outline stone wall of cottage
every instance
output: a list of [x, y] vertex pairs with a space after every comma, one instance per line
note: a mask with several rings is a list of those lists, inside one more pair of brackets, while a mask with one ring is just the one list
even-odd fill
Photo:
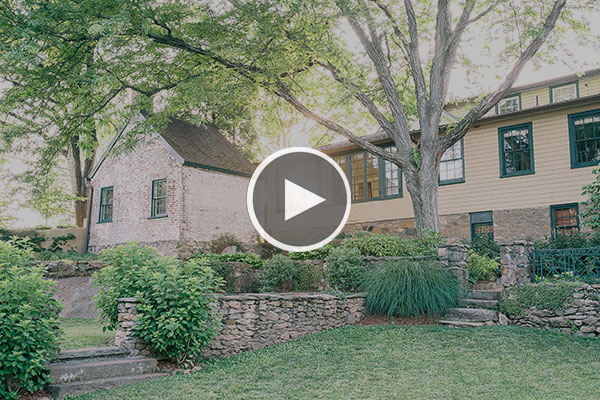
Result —
[[[183, 194], [183, 168], [160, 142], [158, 138], [149, 136], [141, 141], [130, 151], [109, 155], [91, 181], [93, 192], [89, 238], [89, 251], [96, 252], [102, 249], [133, 241], [154, 247], [163, 255], [177, 255], [176, 249], [179, 242], [183, 215], [182, 202]], [[167, 178], [167, 218], [151, 219], [152, 180]], [[99, 212], [101, 188], [110, 186], [114, 187], [113, 214], [112, 222], [99, 223]]]
[[588, 285], [590, 284], [584, 284], [575, 289], [572, 296], [565, 302], [564, 306], [557, 310], [539, 310], [534, 307], [530, 308], [520, 315], [509, 315], [510, 323], [517, 325], [556, 330], [566, 333], [596, 337], [600, 336], [600, 284]]
[[[247, 294], [222, 296], [219, 300], [219, 310], [223, 317], [223, 328], [205, 354], [208, 357], [229, 355], [248, 350], [258, 349], [324, 330], [354, 324], [360, 320], [364, 314], [364, 295], [354, 295], [341, 297], [325, 294], [288, 293], [284, 294]], [[132, 332], [137, 316], [137, 300], [133, 298], [119, 299], [119, 328], [116, 334], [115, 345], [129, 348], [133, 354], [151, 354], [151, 348]]]

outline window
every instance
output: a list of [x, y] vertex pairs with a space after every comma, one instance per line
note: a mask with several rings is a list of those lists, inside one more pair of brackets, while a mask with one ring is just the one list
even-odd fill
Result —
[[600, 110], [594, 110], [568, 116], [571, 157], [571, 167], [573, 168], [597, 165], [600, 160]]
[[553, 235], [562, 234], [570, 235], [575, 232], [579, 231], [578, 203], [555, 205], [550, 206], [551, 220], [551, 224]]
[[487, 211], [483, 212], [476, 212], [470, 213], [471, 233], [471, 239], [474, 240], [479, 237], [487, 236], [491, 239], [494, 238], [493, 217], [492, 211]]
[[440, 160], [438, 181], [440, 185], [443, 185], [457, 183], [461, 183], [465, 181], [464, 176], [464, 164], [463, 139], [457, 142], [451, 147], [445, 151]]
[[578, 82], [571, 82], [563, 84], [550, 87], [550, 103], [555, 103], [575, 99], [579, 97]]
[[151, 216], [152, 218], [159, 217], [163, 217], [167, 216], [166, 208], [167, 200], [167, 179], [160, 179], [152, 182], [152, 197]]
[[[390, 198], [402, 196], [402, 180], [400, 168], [392, 163], [366, 152], [358, 152], [350, 154], [332, 157], [347, 175], [350, 185], [352, 193], [352, 201], [360, 201]], [[391, 152], [395, 151], [395, 147], [387, 147], [383, 150]]]
[[500, 169], [500, 177], [506, 177], [530, 174], [534, 174], [534, 162], [532, 132], [532, 123], [528, 123], [512, 126], [499, 128]]
[[99, 222], [112, 222], [113, 212], [113, 187], [105, 187], [101, 189], [100, 195], [99, 218]]
[[500, 100], [496, 106], [496, 114], [503, 114], [517, 111], [521, 110], [521, 94], [514, 94], [516, 95], [511, 95], [504, 98]]

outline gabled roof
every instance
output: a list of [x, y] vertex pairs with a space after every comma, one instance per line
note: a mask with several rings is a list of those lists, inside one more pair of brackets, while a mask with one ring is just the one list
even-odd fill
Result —
[[[214, 127], [208, 126], [198, 126], [172, 117], [163, 131], [159, 133], [158, 140], [171, 154], [177, 161], [186, 166], [194, 167], [231, 174], [250, 177], [255, 169], [254, 165]], [[128, 124], [126, 123], [113, 139], [105, 152], [87, 179], [92, 180], [111, 150], [117, 142], [119, 138], [126, 129]]]

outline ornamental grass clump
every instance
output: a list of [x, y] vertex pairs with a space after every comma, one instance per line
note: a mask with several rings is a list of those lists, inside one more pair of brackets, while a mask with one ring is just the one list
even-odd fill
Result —
[[53, 288], [54, 282], [44, 279], [42, 268], [34, 262], [31, 248], [26, 239], [14, 239], [6, 242], [0, 241], [0, 399], [15, 399], [25, 391], [33, 392], [42, 389], [49, 379], [46, 366], [52, 355], [56, 353], [59, 336], [59, 325], [58, 318], [59, 304], [52, 296], [56, 293]]
[[367, 293], [365, 305], [368, 311], [372, 313], [400, 317], [437, 316], [445, 314], [449, 308], [454, 307], [459, 299], [460, 289], [456, 277], [435, 260], [416, 261], [412, 260], [383, 261], [377, 267], [366, 274], [363, 288]]

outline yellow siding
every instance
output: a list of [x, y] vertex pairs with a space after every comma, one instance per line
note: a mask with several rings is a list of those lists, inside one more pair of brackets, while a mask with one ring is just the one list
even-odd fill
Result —
[[600, 76], [597, 76], [589, 78], [583, 78], [579, 80], [579, 91], [580, 97], [596, 94], [600, 93]]
[[[546, 206], [557, 204], [582, 201], [581, 190], [582, 186], [593, 181], [592, 167], [571, 169], [568, 124], [567, 114], [590, 110], [600, 109], [600, 103], [592, 105], [575, 107], [547, 113], [505, 121], [486, 124], [470, 131], [464, 139], [465, 183], [443, 186], [439, 187], [439, 210], [441, 215], [489, 210], [500, 210]], [[498, 127], [526, 122], [533, 122], [533, 134], [535, 174], [530, 175], [500, 178], [499, 168]], [[370, 221], [413, 217], [413, 213], [410, 197], [404, 184], [404, 198], [352, 204], [349, 222]], [[600, 89], [600, 79], [596, 79], [587, 87]]]
[[[548, 87], [545, 87], [527, 91], [521, 93], [521, 105], [522, 109], [526, 109], [531, 108], [538, 106], [547, 105], [549, 102], [549, 91]], [[537, 105], [536, 102], [536, 95], [537, 97]]]

